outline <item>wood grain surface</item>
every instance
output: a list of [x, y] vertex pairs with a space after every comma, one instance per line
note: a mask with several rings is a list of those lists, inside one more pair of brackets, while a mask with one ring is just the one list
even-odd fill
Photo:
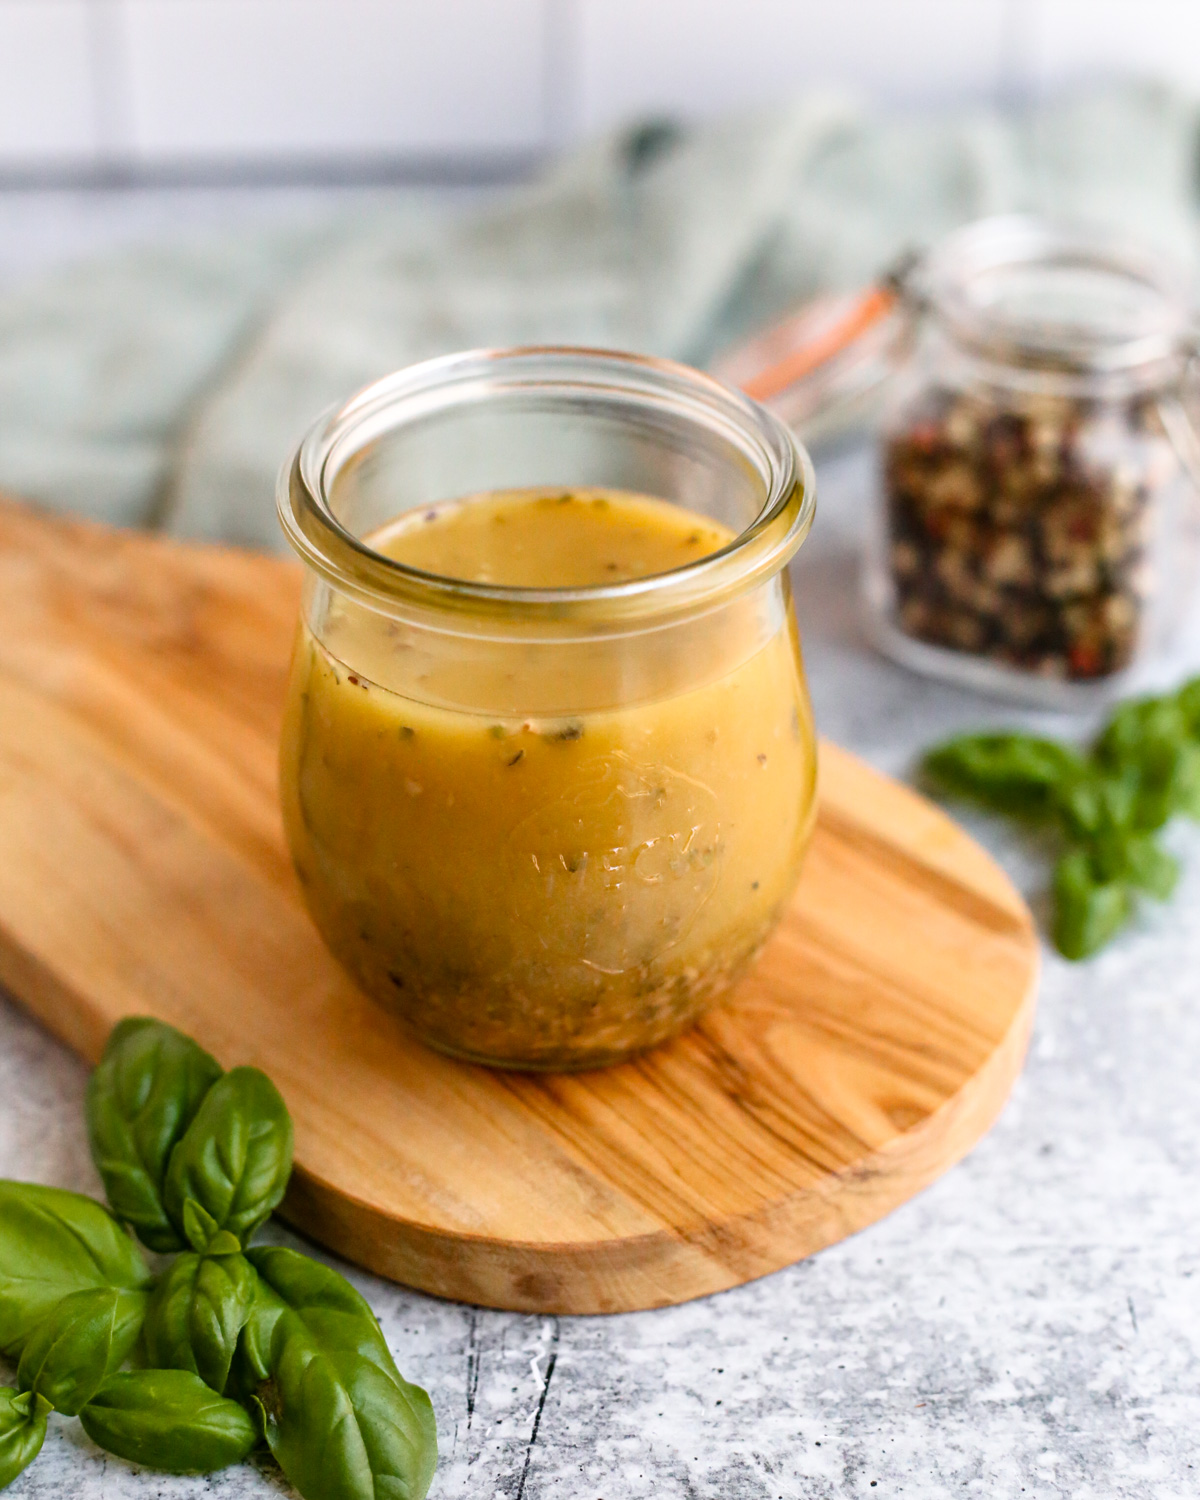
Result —
[[296, 1121], [297, 1167], [284, 1215], [315, 1239], [380, 1273], [434, 1293], [490, 1306], [545, 1312], [617, 1311], [671, 1304], [744, 1282], [820, 1249], [887, 1214], [962, 1157], [995, 1120], [1022, 1062], [1034, 1006], [1038, 951], [1028, 912], [1000, 869], [939, 810], [828, 744], [822, 747], [820, 816], [801, 884], [785, 922], [737, 996], [675, 1042], [620, 1068], [563, 1077], [502, 1075], [427, 1052], [345, 979], [305, 915], [283, 843], [275, 789], [276, 736], [300, 581], [295, 568], [269, 558], [48, 519], [16, 505], [0, 503], [0, 980], [63, 1039], [93, 1060], [121, 1015], [154, 1013], [193, 1034], [226, 1065], [257, 1063], [279, 1084]]

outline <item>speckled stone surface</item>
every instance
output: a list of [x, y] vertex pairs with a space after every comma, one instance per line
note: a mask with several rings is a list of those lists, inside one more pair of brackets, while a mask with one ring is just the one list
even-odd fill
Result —
[[[431, 1390], [442, 1436], [437, 1500], [746, 1500], [977, 1496], [992, 1500], [1191, 1500], [1200, 1490], [1200, 836], [1187, 829], [1174, 835], [1188, 868], [1180, 893], [1092, 964], [1074, 968], [1048, 955], [1030, 1062], [1001, 1121], [971, 1157], [922, 1196], [858, 1237], [755, 1284], [675, 1309], [609, 1318], [558, 1319], [501, 1314], [442, 1303], [350, 1271], [375, 1308], [402, 1369]], [[889, 771], [904, 772], [919, 747], [961, 726], [1020, 721], [1067, 727], [917, 680], [871, 655], [858, 622], [854, 559], [867, 471], [853, 455], [823, 465], [821, 517], [797, 569], [798, 603], [822, 730]], [[95, 1191], [81, 1120], [85, 1069], [9, 1002], [0, 1004], [0, 1173]], [[55, 1418], [42, 1458], [11, 1489], [14, 1500], [284, 1496], [289, 1491], [272, 1469], [240, 1467], [204, 1480], [166, 1479], [104, 1457], [73, 1422]], [[1003, 828], [973, 825], [1035, 899], [1045, 872]]]

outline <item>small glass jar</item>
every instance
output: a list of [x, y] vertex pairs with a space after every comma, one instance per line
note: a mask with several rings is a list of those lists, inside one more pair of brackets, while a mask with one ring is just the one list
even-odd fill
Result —
[[[586, 350], [531, 349], [463, 354], [418, 365], [373, 385], [317, 423], [281, 475], [279, 506], [285, 533], [308, 569], [282, 740], [282, 800], [286, 831], [305, 898], [326, 942], [356, 981], [433, 1047], [478, 1063], [555, 1071], [606, 1065], [657, 1043], [689, 1024], [734, 984], [772, 931], [793, 889], [814, 816], [816, 745], [785, 567], [810, 528], [816, 498], [809, 458], [777, 419], [701, 374], [666, 362]], [[619, 490], [660, 497], [721, 522], [735, 538], [716, 552], [668, 572], [595, 587], [516, 588], [422, 573], [375, 550], [369, 539], [409, 509], [476, 494], [547, 486]]]
[[1168, 642], [1191, 601], [1197, 576], [1197, 442], [1180, 397], [1191, 353], [1191, 319], [1186, 291], [1165, 265], [1120, 241], [1023, 218], [979, 222], [952, 236], [903, 278], [902, 301], [918, 314], [915, 345], [889, 386], [883, 421], [879, 507], [864, 577], [876, 640], [892, 657], [920, 671], [1007, 696], [1069, 708], [1126, 689], [1141, 666]]

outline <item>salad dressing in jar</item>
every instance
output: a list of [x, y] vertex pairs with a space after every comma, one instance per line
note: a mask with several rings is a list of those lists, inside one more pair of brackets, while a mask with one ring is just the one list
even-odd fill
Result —
[[[811, 523], [813, 486], [804, 455], [767, 415], [695, 373], [655, 362], [575, 351], [520, 351], [431, 362], [368, 391], [316, 429], [285, 477], [281, 505], [287, 531], [311, 567], [281, 742], [284, 822], [306, 899], [324, 938], [358, 983], [440, 1050], [493, 1065], [549, 1070], [603, 1065], [655, 1044], [688, 1024], [731, 987], [769, 935], [794, 887], [815, 814], [815, 739], [784, 566]], [[477, 484], [488, 470], [528, 482], [545, 474], [548, 442], [560, 483]], [[504, 433], [489, 456], [474, 441], [505, 406]], [[431, 413], [441, 459], [428, 463]]]

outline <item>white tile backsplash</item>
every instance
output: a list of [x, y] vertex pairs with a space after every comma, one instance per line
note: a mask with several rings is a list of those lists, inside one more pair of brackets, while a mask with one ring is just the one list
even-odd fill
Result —
[[0, 0], [0, 165], [17, 165], [89, 159], [95, 144], [95, 110], [92, 69], [89, 0]]
[[298, 155], [348, 153], [494, 153], [537, 149], [544, 139], [544, 0], [121, 0], [127, 40], [132, 148], [142, 158]]
[[779, 102], [814, 84], [852, 90], [891, 100], [989, 94], [999, 89], [1005, 54], [1005, 0], [835, 0], [643, 0], [575, 0], [578, 95], [576, 133], [587, 132], [643, 112], [664, 111], [695, 116]]
[[1200, 88], [1200, 0], [1040, 0], [1029, 8], [1027, 26], [1028, 66], [1032, 80], [1042, 89], [1084, 78], [1138, 74], [1170, 80], [1195, 90]]
[[670, 113], [695, 116], [774, 103], [816, 85], [892, 101], [992, 98], [1091, 76], [1137, 73], [1164, 77], [1200, 91], [1200, 0], [587, 0], [0, 0], [0, 168], [56, 161], [79, 165], [113, 156], [147, 164], [381, 156], [479, 161], [551, 148], [637, 114]]

